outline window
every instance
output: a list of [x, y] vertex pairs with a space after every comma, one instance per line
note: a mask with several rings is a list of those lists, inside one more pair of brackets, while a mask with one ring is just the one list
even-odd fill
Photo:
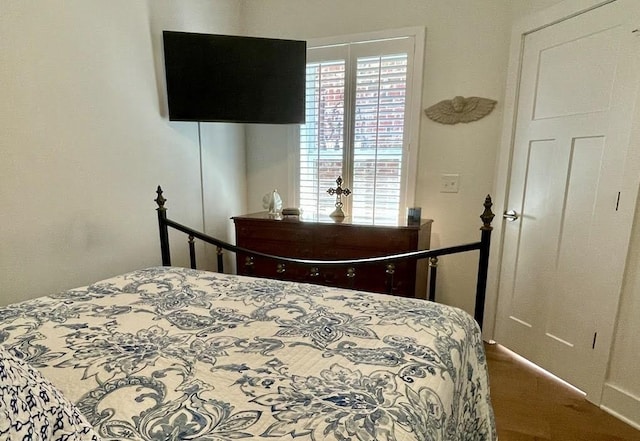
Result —
[[353, 194], [343, 199], [345, 210], [357, 223], [394, 224], [406, 216], [406, 207], [413, 203], [413, 191], [415, 184], [415, 153], [410, 146], [416, 145], [419, 117], [422, 56], [416, 57], [423, 47], [419, 34], [319, 45], [309, 44], [307, 59], [306, 105], [306, 124], [300, 128], [298, 203], [307, 214], [330, 214], [335, 207], [335, 197], [327, 193], [327, 189], [336, 185], [336, 180], [340, 175]]

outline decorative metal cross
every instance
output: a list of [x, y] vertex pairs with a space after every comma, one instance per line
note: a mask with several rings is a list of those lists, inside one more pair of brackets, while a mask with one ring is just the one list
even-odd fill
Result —
[[336, 218], [342, 218], [346, 216], [342, 209], [343, 206], [342, 199], [343, 194], [345, 197], [351, 194], [351, 191], [347, 188], [342, 188], [343, 181], [340, 175], [336, 180], [337, 188], [330, 188], [326, 191], [331, 195], [336, 195], [336, 201], [335, 205], [336, 209], [329, 216]]

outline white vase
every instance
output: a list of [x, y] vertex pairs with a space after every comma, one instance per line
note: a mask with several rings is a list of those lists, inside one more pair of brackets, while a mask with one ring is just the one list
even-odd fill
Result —
[[268, 209], [268, 213], [272, 215], [279, 214], [282, 209], [282, 200], [276, 188], [270, 193], [266, 194], [263, 198], [263, 207]]

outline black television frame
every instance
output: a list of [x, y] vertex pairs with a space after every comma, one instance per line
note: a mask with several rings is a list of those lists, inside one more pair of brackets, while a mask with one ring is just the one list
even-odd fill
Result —
[[255, 37], [170, 31], [163, 31], [165, 71], [169, 116], [171, 121], [189, 121], [280, 124], [304, 124], [305, 118], [306, 41]]

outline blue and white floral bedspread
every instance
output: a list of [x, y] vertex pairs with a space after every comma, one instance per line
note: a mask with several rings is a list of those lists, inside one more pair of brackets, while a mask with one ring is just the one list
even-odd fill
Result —
[[160, 267], [137, 271], [60, 294], [0, 308], [0, 345], [37, 368], [76, 405], [105, 440], [235, 440], [243, 438], [321, 440], [496, 440], [489, 394], [486, 363], [480, 332], [474, 320], [461, 310], [424, 301], [302, 284], [227, 275], [185, 269]]

